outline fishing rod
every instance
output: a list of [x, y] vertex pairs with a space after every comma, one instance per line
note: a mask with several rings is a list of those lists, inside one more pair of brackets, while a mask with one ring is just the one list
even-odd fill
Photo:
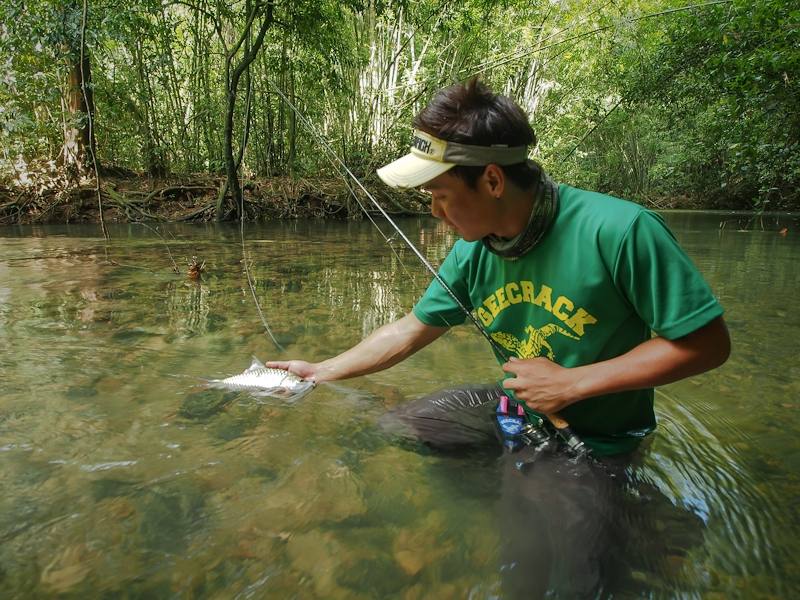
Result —
[[[510, 355], [495, 341], [473, 313], [463, 304], [450, 287], [441, 277], [437, 271], [416, 247], [373, 196], [340, 158], [314, 126], [274, 83], [270, 81], [270, 85], [276, 93], [290, 108], [315, 137], [333, 160], [335, 165], [341, 167], [372, 203], [400, 237], [475, 326], [492, 347], [497, 354], [507, 363], [510, 359]], [[556, 414], [545, 414], [546, 417], [555, 428], [558, 434], [576, 456], [582, 456], [588, 454], [589, 450], [576, 434], [572, 430], [567, 422]], [[380, 229], [370, 216], [366, 208], [348, 185], [353, 196], [361, 209], [370, 219], [374, 225]]]
[[[481, 333], [489, 342], [497, 353], [507, 362], [510, 358], [503, 348], [494, 340], [471, 312], [463, 304], [448, 285], [444, 281], [435, 269], [404, 233], [385, 210], [333, 150], [329, 145], [313, 127], [313, 126], [275, 85], [271, 83], [277, 94], [281, 97], [300, 119], [312, 132], [334, 160], [352, 179], [394, 229], [401, 238], [461, 309], [471, 320]], [[353, 192], [354, 197], [362, 210], [369, 216], [368, 211]]]

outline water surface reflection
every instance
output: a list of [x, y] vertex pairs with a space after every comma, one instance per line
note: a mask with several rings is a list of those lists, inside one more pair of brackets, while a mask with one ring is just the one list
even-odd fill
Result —
[[[440, 455], [390, 438], [376, 424], [388, 409], [445, 386], [491, 382], [500, 374], [483, 339], [468, 327], [457, 328], [440, 341], [390, 371], [318, 389], [295, 406], [199, 387], [200, 379], [241, 372], [252, 353], [263, 359], [280, 356], [262, 329], [247, 283], [237, 227], [174, 226], [161, 229], [181, 270], [194, 255], [207, 264], [200, 283], [174, 273], [163, 241], [135, 224], [114, 228], [108, 245], [88, 226], [20, 228], [0, 230], [0, 468], [0, 595], [143, 595], [352, 597], [492, 597], [501, 592], [504, 539], [496, 508], [502, 482], [494, 457]], [[656, 398], [660, 424], [626, 497], [621, 526], [629, 535], [620, 550], [626, 570], [615, 584], [617, 596], [791, 597], [800, 587], [797, 567], [800, 454], [797, 442], [800, 366], [793, 352], [800, 327], [797, 299], [800, 240], [796, 221], [784, 217], [790, 235], [778, 236], [776, 227], [727, 222], [719, 214], [669, 213], [667, 219], [726, 307], [735, 353], [723, 369], [661, 389]], [[247, 227], [247, 260], [266, 319], [287, 355], [319, 360], [348, 347], [377, 326], [406, 312], [430, 278], [398, 240], [390, 250], [369, 223], [288, 223]], [[454, 238], [430, 220], [407, 220], [401, 224], [435, 264], [441, 261]]]

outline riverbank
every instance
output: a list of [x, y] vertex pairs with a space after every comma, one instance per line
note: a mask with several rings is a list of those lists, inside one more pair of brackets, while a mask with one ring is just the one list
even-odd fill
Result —
[[[99, 222], [101, 205], [104, 219], [107, 223], [151, 221], [184, 222], [226, 221], [239, 218], [239, 212], [227, 190], [226, 177], [205, 174], [156, 178], [135, 174], [117, 174], [100, 176], [100, 187], [93, 177], [70, 181], [53, 175], [30, 177], [25, 181], [0, 183], [0, 225], [43, 223]], [[363, 215], [359, 202], [371, 211], [376, 210], [362, 192], [355, 198], [342, 179], [274, 177], [242, 180], [245, 220], [262, 220], [308, 218], [353, 219]], [[375, 180], [364, 183], [386, 212], [396, 215], [427, 214], [424, 194], [414, 191], [398, 192], [390, 190]]]
[[[240, 218], [238, 208], [234, 206], [223, 175], [196, 174], [158, 178], [108, 168], [106, 174], [101, 174], [99, 188], [94, 177], [69, 180], [55, 172], [42, 172], [37, 175], [30, 175], [24, 180], [0, 182], [0, 225], [44, 223], [100, 222], [100, 206], [106, 223], [153, 221], [159, 222], [226, 221]], [[324, 218], [345, 220], [363, 217], [361, 204], [371, 211], [378, 212], [362, 192], [357, 191], [357, 200], [342, 179], [274, 177], [243, 180], [245, 219], [249, 221], [304, 218]], [[428, 213], [425, 194], [414, 191], [398, 191], [389, 189], [372, 176], [363, 182], [387, 213], [395, 215], [415, 215]], [[697, 198], [683, 197], [651, 198], [641, 201], [643, 205], [656, 209], [748, 209], [733, 203], [729, 206], [706, 206]]]

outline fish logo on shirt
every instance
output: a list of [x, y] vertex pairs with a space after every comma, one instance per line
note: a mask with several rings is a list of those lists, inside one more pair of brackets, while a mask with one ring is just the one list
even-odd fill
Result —
[[523, 341], [512, 334], [504, 332], [496, 332], [491, 334], [492, 339], [520, 358], [532, 358], [542, 356], [544, 350], [546, 358], [555, 361], [555, 354], [547, 338], [557, 333], [576, 340], [581, 339], [553, 322], [537, 329], [528, 324], [524, 332], [528, 334], [528, 339]]

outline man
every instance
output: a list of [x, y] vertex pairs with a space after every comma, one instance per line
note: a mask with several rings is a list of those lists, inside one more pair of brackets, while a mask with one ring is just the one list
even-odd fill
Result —
[[[377, 171], [390, 187], [420, 187], [431, 194], [431, 212], [461, 235], [439, 271], [450, 292], [435, 279], [408, 315], [382, 327], [344, 353], [316, 364], [297, 360], [268, 363], [319, 382], [348, 378], [390, 368], [465, 320], [464, 307], [472, 311], [488, 333], [507, 377], [500, 385], [447, 390], [401, 407], [390, 416], [418, 439], [442, 450], [494, 443], [498, 406], [512, 418], [521, 417], [535, 434], [506, 445], [517, 451], [503, 454], [499, 518], [503, 537], [503, 587], [507, 598], [595, 597], [613, 590], [615, 548], [624, 548], [619, 506], [625, 503], [626, 468], [635, 458], [634, 450], [655, 427], [653, 388], [720, 366], [729, 357], [730, 343], [719, 303], [658, 215], [630, 202], [554, 183], [526, 154], [537, 141], [522, 109], [476, 80], [441, 90], [415, 120], [411, 153]], [[547, 420], [565, 419], [597, 461], [568, 461]]]
[[[411, 153], [377, 171], [390, 187], [420, 187], [431, 194], [431, 212], [462, 236], [441, 266], [440, 275], [465, 307], [473, 310], [495, 342], [495, 351], [510, 379], [484, 393], [480, 404], [495, 403], [502, 392], [523, 403], [530, 417], [559, 414], [598, 456], [631, 452], [654, 427], [653, 388], [720, 366], [729, 357], [730, 343], [720, 304], [658, 216], [633, 203], [553, 183], [526, 154], [537, 141], [523, 111], [511, 99], [495, 94], [477, 79], [442, 90], [414, 120], [415, 133]], [[315, 364], [296, 360], [269, 363], [318, 382], [349, 378], [389, 368], [443, 335], [451, 325], [465, 321], [464, 312], [435, 279], [409, 315], [380, 328], [354, 347], [333, 358]]]

